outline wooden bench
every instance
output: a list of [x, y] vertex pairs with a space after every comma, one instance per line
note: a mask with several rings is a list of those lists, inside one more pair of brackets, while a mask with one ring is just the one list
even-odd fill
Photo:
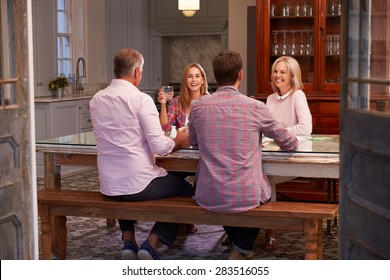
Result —
[[134, 202], [118, 202], [107, 199], [99, 192], [72, 190], [43, 189], [38, 191], [38, 208], [41, 224], [42, 259], [50, 259], [53, 237], [53, 233], [57, 242], [58, 259], [66, 259], [66, 247], [67, 239], [66, 216], [96, 217], [118, 219], [129, 219], [145, 221], [154, 221], [201, 224], [222, 225], [298, 230], [303, 230], [305, 237], [305, 259], [322, 259], [322, 251], [323, 219], [334, 219], [338, 213], [338, 205], [328, 204], [274, 201], [260, 206], [247, 212], [230, 214], [213, 212], [206, 210], [197, 205], [195, 201], [189, 197], [175, 197], [158, 200]]

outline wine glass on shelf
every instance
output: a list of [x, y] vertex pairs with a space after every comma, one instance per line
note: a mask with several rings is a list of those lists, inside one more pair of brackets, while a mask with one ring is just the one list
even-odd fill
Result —
[[276, 31], [271, 32], [273, 33], [273, 41], [272, 50], [271, 50], [273, 55], [278, 55], [279, 53], [279, 44], [277, 40], [278, 40], [277, 38], [278, 32]]
[[299, 53], [300, 55], [304, 55], [305, 53], [305, 47], [303, 37], [303, 31], [301, 31], [300, 34], [300, 40], [299, 49]]
[[281, 50], [282, 55], [287, 55], [288, 53], [288, 48], [286, 40], [286, 31], [283, 31], [282, 34], [282, 38], [283, 38]]
[[326, 38], [326, 54], [328, 55], [332, 55], [333, 53], [333, 39], [331, 35], [327, 35]]
[[312, 37], [310, 33], [311, 33], [311, 31], [307, 31], [306, 49], [305, 52], [306, 55], [311, 55], [312, 53], [312, 47], [313, 49], [312, 42]]
[[339, 55], [340, 53], [340, 36], [338, 35], [334, 35], [334, 40], [333, 45], [334, 43], [333, 50], [333, 51], [335, 55]]
[[291, 43], [290, 53], [291, 55], [295, 55], [297, 54], [297, 50], [295, 49], [297, 49], [295, 41], [295, 30], [292, 30], [291, 33], [292, 38]]

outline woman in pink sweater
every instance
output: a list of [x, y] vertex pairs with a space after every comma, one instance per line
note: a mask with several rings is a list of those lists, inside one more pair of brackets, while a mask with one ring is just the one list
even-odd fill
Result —
[[[273, 114], [275, 118], [296, 135], [310, 135], [312, 132], [312, 117], [305, 94], [302, 90], [303, 88], [303, 83], [301, 77], [301, 72], [299, 64], [294, 58], [287, 56], [281, 56], [273, 64], [271, 70], [271, 85], [274, 91], [267, 99], [266, 104]], [[276, 238], [274, 229], [265, 229], [265, 248], [268, 250], [275, 250], [278, 246], [278, 242]], [[276, 184], [292, 180], [295, 177], [275, 176], [268, 176], [272, 190], [272, 195], [271, 200], [276, 200]]]

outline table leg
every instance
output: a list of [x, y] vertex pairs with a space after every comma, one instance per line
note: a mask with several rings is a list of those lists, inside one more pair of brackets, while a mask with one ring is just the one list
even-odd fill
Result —
[[[56, 155], [52, 153], [44, 153], [44, 189], [61, 189], [61, 167], [58, 165], [56, 165], [55, 157]], [[56, 221], [56, 217], [52, 215], [51, 219], [51, 223], [52, 235], [51, 234], [52, 243], [51, 248], [53, 253], [57, 253], [58, 251], [57, 233], [56, 226], [57, 222]]]
[[[51, 259], [51, 255], [52, 237], [51, 218], [48, 214], [44, 214], [40, 213], [41, 231], [41, 238], [40, 236], [41, 244], [41, 258], [45, 260], [49, 260]], [[45, 208], [40, 208], [40, 212], [47, 212], [47, 205], [45, 210], [42, 210]]]

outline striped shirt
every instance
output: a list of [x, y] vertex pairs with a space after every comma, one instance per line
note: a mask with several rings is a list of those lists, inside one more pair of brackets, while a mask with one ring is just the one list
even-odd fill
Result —
[[261, 138], [262, 132], [266, 136], [274, 139], [277, 144], [284, 150], [294, 150], [297, 144], [295, 136], [274, 119], [271, 113], [264, 103], [248, 97], [242, 94], [233, 87], [221, 87], [211, 95], [202, 97], [192, 102], [191, 107], [191, 114], [189, 118], [189, 137], [191, 145], [199, 149], [200, 157], [196, 175], [196, 187], [195, 200], [200, 206], [212, 211], [221, 212], [242, 212], [256, 207], [262, 202], [268, 201], [271, 195], [271, 187], [262, 169]]

